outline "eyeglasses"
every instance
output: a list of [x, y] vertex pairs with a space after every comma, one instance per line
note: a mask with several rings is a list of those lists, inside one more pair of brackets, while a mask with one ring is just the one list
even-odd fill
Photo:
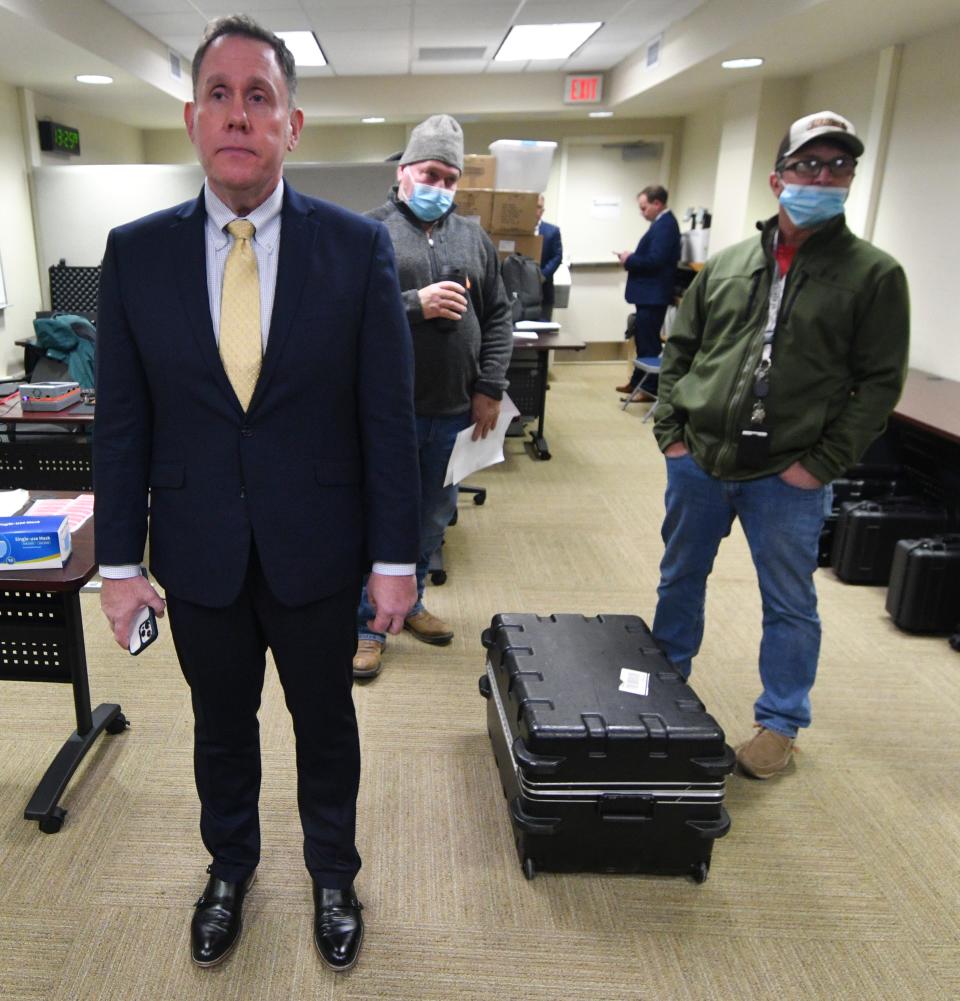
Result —
[[825, 166], [832, 177], [839, 178], [849, 177], [854, 174], [857, 162], [853, 157], [842, 155], [826, 160], [814, 156], [808, 157], [789, 163], [782, 163], [777, 167], [778, 172], [791, 171], [804, 178], [816, 178]]

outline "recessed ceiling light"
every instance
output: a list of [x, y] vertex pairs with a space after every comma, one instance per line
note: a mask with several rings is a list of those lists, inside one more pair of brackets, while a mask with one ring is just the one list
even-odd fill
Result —
[[313, 31], [300, 30], [298, 31], [275, 31], [276, 36], [282, 39], [294, 57], [296, 65], [302, 67], [321, 67], [328, 64]]
[[592, 111], [588, 113], [588, 117], [595, 118], [607, 118], [612, 117], [614, 113], [611, 111]]
[[584, 23], [515, 25], [510, 30], [494, 57], [494, 61], [517, 61], [565, 59], [579, 48], [602, 26], [603, 22], [588, 22]]
[[744, 57], [725, 60], [721, 63], [722, 67], [728, 69], [739, 69], [754, 68], [760, 66], [765, 62], [761, 57]]
[[379, 124], [385, 122], [385, 117], [366, 117], [361, 119], [362, 123], [367, 124]]
[[81, 83], [93, 85], [106, 85], [114, 83], [112, 76], [97, 74], [80, 74], [75, 76], [75, 80]]

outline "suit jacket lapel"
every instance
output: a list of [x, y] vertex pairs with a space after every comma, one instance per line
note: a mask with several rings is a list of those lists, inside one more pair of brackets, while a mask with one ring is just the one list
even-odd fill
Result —
[[308, 272], [308, 263], [313, 252], [315, 229], [309, 220], [311, 208], [285, 180], [281, 221], [279, 257], [272, 315], [267, 345], [260, 376], [251, 404], [251, 410], [265, 390], [277, 367], [283, 350], [292, 330]]
[[206, 276], [206, 255], [205, 232], [206, 214], [202, 193], [197, 200], [184, 206], [173, 225], [176, 284], [198, 352], [210, 370], [212, 379], [235, 405], [239, 403], [226, 375], [218, 350], [212, 322]]

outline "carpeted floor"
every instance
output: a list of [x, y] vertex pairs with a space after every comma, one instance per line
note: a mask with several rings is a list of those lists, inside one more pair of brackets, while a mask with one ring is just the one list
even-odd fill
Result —
[[[83, 596], [93, 702], [118, 701], [133, 725], [125, 735], [103, 737], [66, 792], [68, 819], [61, 833], [47, 837], [21, 816], [29, 794], [74, 722], [69, 687], [0, 683], [0, 997], [6, 1001], [334, 999], [338, 1001], [520, 999], [726, 1001], [781, 997], [801, 999], [941, 999], [960, 996], [960, 661], [942, 638], [913, 638], [897, 631], [884, 613], [884, 589], [841, 585], [828, 570], [818, 573], [825, 641], [811, 727], [789, 775], [763, 784], [732, 776], [726, 793], [733, 831], [715, 845], [710, 878], [702, 886], [684, 878], [541, 874], [528, 883], [517, 861], [476, 684], [484, 665], [479, 635], [495, 612], [632, 612], [653, 618], [664, 470], [641, 405], [622, 413], [612, 387], [624, 379], [620, 364], [561, 364], [554, 367], [545, 428], [554, 460], [535, 462], [512, 440], [505, 463], [470, 479], [490, 489], [482, 508], [463, 498], [445, 549], [449, 581], [428, 591], [428, 608], [454, 624], [457, 636], [448, 648], [430, 648], [405, 635], [391, 640], [382, 677], [355, 690], [365, 753], [358, 843], [365, 862], [357, 884], [369, 930], [358, 967], [339, 977], [322, 968], [311, 941], [312, 906], [296, 818], [292, 734], [275, 674], [270, 670], [262, 708], [264, 857], [246, 908], [243, 941], [225, 965], [205, 972], [188, 962], [190, 908], [206, 880], [192, 779], [190, 707], [166, 628], [160, 641], [135, 661], [111, 644], [95, 595]], [[735, 744], [750, 735], [760, 606], [745, 544], [737, 528], [720, 552], [709, 595], [707, 633], [692, 684]]]

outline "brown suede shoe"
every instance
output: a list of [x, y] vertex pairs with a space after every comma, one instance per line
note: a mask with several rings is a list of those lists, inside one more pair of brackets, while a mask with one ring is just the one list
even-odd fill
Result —
[[404, 623], [404, 628], [409, 631], [418, 639], [426, 643], [437, 645], [445, 645], [450, 643], [454, 636], [452, 629], [440, 619], [424, 609], [418, 613], [407, 618]]
[[750, 741], [743, 744], [737, 749], [736, 756], [741, 770], [749, 776], [759, 779], [767, 779], [783, 771], [790, 762], [794, 749], [794, 740], [781, 733], [768, 729], [756, 723], [757, 732]]
[[633, 387], [628, 384], [618, 386], [614, 389], [618, 393], [628, 395], [633, 392]]
[[627, 390], [626, 395], [621, 398], [621, 402], [625, 402], [629, 401], [634, 402], [653, 402], [655, 397], [643, 390]]
[[352, 662], [353, 670], [353, 677], [357, 679], [371, 679], [377, 676], [382, 668], [382, 653], [385, 646], [378, 641], [369, 639], [360, 639], [357, 646], [357, 650]]

